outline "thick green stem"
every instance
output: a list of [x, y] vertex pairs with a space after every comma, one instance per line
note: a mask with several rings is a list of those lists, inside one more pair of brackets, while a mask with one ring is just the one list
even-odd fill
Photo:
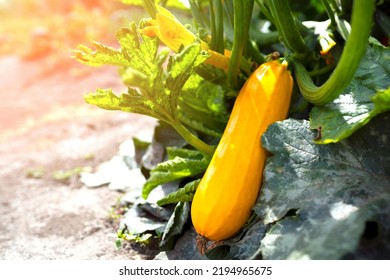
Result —
[[327, 1], [332, 8], [336, 13], [340, 13], [341, 12], [339, 4], [337, 0], [324, 0]]
[[348, 85], [352, 79], [359, 64], [366, 51], [368, 40], [371, 30], [373, 19], [373, 14], [375, 7], [375, 0], [355, 0], [354, 3], [352, 13], [351, 32], [348, 38], [340, 60], [334, 71], [329, 78], [323, 85], [319, 87], [314, 84], [309, 74], [303, 65], [299, 62], [294, 63], [296, 71], [296, 80], [303, 96], [310, 102], [316, 105], [323, 105], [335, 99]]
[[279, 43], [279, 34], [277, 31], [273, 31], [266, 33], [261, 33], [257, 31], [250, 33], [252, 39], [261, 47], [266, 46], [270, 46], [268, 45]]
[[287, 48], [293, 51], [298, 54], [307, 52], [307, 48], [304, 41], [302, 36], [299, 30], [294, 17], [291, 11], [290, 6], [288, 0], [269, 0], [268, 3], [275, 25]]
[[232, 0], [227, 1], [225, 0], [223, 4], [223, 6], [225, 13], [225, 18], [224, 18], [227, 23], [228, 27], [229, 27], [233, 28], [234, 20], [234, 9]]
[[228, 79], [229, 83], [232, 88], [238, 88], [239, 86], [238, 76], [241, 62], [241, 58], [245, 47], [248, 41], [249, 35], [249, 28], [251, 20], [252, 11], [254, 3], [254, 0], [233, 0], [234, 8], [234, 36], [232, 52], [228, 72]]
[[178, 121], [172, 121], [174, 122], [170, 122], [170, 123], [181, 136], [191, 145], [201, 152], [207, 155], [212, 156], [215, 150], [215, 147], [208, 145], [193, 134], [182, 124]]
[[334, 11], [331, 6], [329, 2], [329, 0], [322, 0], [322, 2], [331, 21], [331, 25], [334, 26], [338, 25], [336, 24], [336, 20], [335, 16]]
[[197, 0], [189, 0], [190, 7], [191, 9], [191, 13], [194, 18], [196, 23], [204, 28], [210, 28], [208, 18], [205, 17], [205, 13], [203, 13], [202, 9]]
[[265, 2], [267, 1], [265, 0], [256, 0], [256, 2], [261, 12], [271, 23], [275, 24], [273, 18], [269, 9]]
[[[250, 57], [255, 62], [260, 65], [261, 64], [265, 62], [267, 62], [266, 61], [265, 57], [261, 54], [257, 47], [257, 46], [252, 45], [251, 41], [248, 40], [247, 47], [247, 56]], [[250, 70], [250, 66], [248, 70], [249, 72]], [[243, 67], [243, 65], [240, 66]]]
[[215, 51], [223, 54], [224, 52], [224, 39], [223, 35], [224, 35], [223, 21], [224, 13], [222, 4], [221, 0], [210, 0], [210, 14], [211, 20], [210, 18], [211, 26], [211, 49]]

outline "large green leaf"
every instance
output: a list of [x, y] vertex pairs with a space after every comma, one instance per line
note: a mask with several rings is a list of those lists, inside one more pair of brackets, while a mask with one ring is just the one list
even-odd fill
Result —
[[195, 242], [197, 234], [191, 227], [181, 236], [176, 241], [174, 249], [162, 252], [157, 255], [155, 259], [160, 260], [192, 260], [207, 259], [207, 257], [203, 255], [203, 256], [197, 251]]
[[135, 69], [149, 76], [150, 76], [157, 72], [157, 70], [161, 68], [162, 60], [166, 60], [167, 54], [164, 50], [162, 53], [162, 59], [157, 59], [159, 58], [158, 53], [159, 41], [155, 38], [151, 38], [141, 35], [137, 30], [135, 23], [131, 23], [129, 28], [122, 28], [116, 31], [116, 37], [121, 47], [121, 51], [128, 61], [129, 61], [131, 68]]
[[[390, 114], [383, 114], [355, 135], [336, 144], [316, 145], [313, 140], [317, 134], [310, 130], [308, 121], [288, 120], [271, 125], [263, 137], [263, 146], [274, 155], [268, 160], [264, 173], [264, 182], [259, 200], [254, 208], [255, 211], [270, 228], [261, 242], [260, 248], [264, 259], [338, 259], [356, 250], [367, 221], [382, 219], [390, 205], [390, 151], [389, 147]], [[384, 225], [380, 225], [383, 234], [389, 235], [389, 220]], [[389, 240], [385, 245], [390, 248]]]
[[174, 211], [167, 224], [160, 243], [160, 250], [171, 250], [174, 245], [176, 238], [181, 234], [184, 227], [189, 217], [190, 213], [190, 206], [188, 202], [179, 202], [176, 206]]
[[229, 114], [225, 102], [225, 93], [222, 87], [207, 81], [196, 75], [192, 75], [183, 88], [183, 90], [179, 98], [178, 107], [178, 116], [181, 122], [205, 134], [220, 138], [228, 120]]
[[332, 143], [337, 142], [348, 137], [357, 130], [369, 122], [373, 117], [390, 109], [390, 48], [386, 48], [372, 40], [372, 45], [368, 47], [365, 57], [362, 60], [352, 82], [340, 96], [333, 101], [323, 106], [318, 107], [314, 107], [311, 113], [311, 120], [310, 127], [313, 129], [321, 128], [321, 137], [318, 137], [317, 143]]
[[164, 93], [166, 94], [161, 97], [169, 96], [170, 106], [172, 110], [171, 114], [176, 116], [177, 110], [177, 104], [179, 96], [183, 88], [187, 82], [194, 73], [196, 68], [208, 58], [208, 54], [201, 51], [201, 47], [200, 44], [196, 44], [183, 48], [179, 53], [172, 56], [169, 61], [168, 67], [168, 75], [166, 79], [163, 84], [165, 88]]
[[197, 175], [205, 171], [209, 163], [210, 159], [206, 157], [200, 152], [192, 150], [175, 148], [169, 148], [168, 151], [169, 160], [168, 160], [157, 165], [150, 173], [151, 176], [149, 177], [144, 186], [142, 194], [145, 199], [153, 189], [159, 185], [174, 181], [180, 179], [188, 177]]
[[224, 258], [227, 259], [261, 259], [260, 244], [261, 240], [264, 236], [266, 231], [267, 226], [262, 223], [258, 217], [242, 229], [242, 236], [234, 237], [224, 243], [230, 246], [228, 253]]
[[93, 104], [105, 109], [137, 113], [157, 118], [171, 124], [177, 120], [178, 100], [183, 88], [187, 82], [195, 73], [196, 68], [204, 62], [208, 56], [207, 52], [202, 52], [199, 42], [182, 48], [179, 52], [168, 57], [169, 51], [165, 48], [159, 49], [158, 39], [141, 35], [136, 25], [132, 23], [129, 28], [121, 28], [115, 33], [121, 49], [115, 49], [93, 41], [92, 49], [81, 45], [74, 51], [76, 59], [85, 64], [94, 66], [113, 65], [120, 67], [120, 75], [124, 84], [129, 87], [128, 92], [118, 96], [108, 89], [99, 89], [94, 93], [87, 94], [85, 99], [88, 103]]

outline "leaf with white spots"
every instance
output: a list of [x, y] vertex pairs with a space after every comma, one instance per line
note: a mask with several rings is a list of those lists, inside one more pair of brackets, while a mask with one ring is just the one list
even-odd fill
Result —
[[[366, 228], [366, 221], [372, 221], [378, 225], [378, 234], [383, 238], [390, 235], [389, 215], [387, 210], [390, 206], [390, 151], [389, 146], [390, 114], [383, 114], [353, 136], [336, 144], [316, 145], [313, 140], [316, 136], [316, 132], [310, 131], [308, 121], [288, 120], [271, 125], [263, 137], [263, 146], [274, 155], [269, 158], [264, 173], [264, 182], [259, 199], [254, 209], [256, 213], [269, 228], [265, 236], [261, 241], [260, 249], [264, 259], [339, 259], [355, 251]], [[390, 242], [382, 239], [381, 248], [390, 248]]]

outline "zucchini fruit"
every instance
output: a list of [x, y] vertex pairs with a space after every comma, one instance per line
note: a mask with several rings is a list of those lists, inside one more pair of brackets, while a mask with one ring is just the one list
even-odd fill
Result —
[[232, 237], [241, 229], [251, 215], [252, 209], [257, 199], [262, 182], [262, 175], [267, 155], [267, 151], [261, 146], [261, 137], [271, 123], [287, 118], [293, 86], [293, 81], [286, 63], [280, 63], [277, 59], [262, 64], [252, 73], [240, 91], [233, 108], [227, 125], [209, 165], [196, 191], [192, 202], [191, 211], [192, 222], [199, 237], [212, 241], [220, 241]]

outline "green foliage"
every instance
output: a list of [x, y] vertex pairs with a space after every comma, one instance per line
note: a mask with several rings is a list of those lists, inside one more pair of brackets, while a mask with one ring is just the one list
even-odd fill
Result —
[[187, 183], [184, 187], [180, 188], [176, 191], [169, 194], [163, 198], [157, 201], [158, 206], [163, 206], [163, 205], [181, 202], [188, 202], [192, 201], [193, 196], [200, 181], [200, 179]]
[[220, 138], [228, 120], [229, 113], [225, 104], [225, 96], [227, 93], [222, 87], [203, 79], [197, 75], [193, 75], [186, 84], [179, 99], [178, 116], [183, 123], [205, 134]]
[[[91, 93], [85, 96], [85, 100], [89, 103], [110, 110], [118, 110], [150, 116], [172, 125], [188, 142], [199, 150], [207, 154], [212, 154], [213, 148], [190, 132], [181, 122], [182, 119], [187, 120], [185, 123], [196, 130], [206, 132], [211, 135], [218, 136], [218, 132], [213, 132], [214, 128], [209, 128], [196, 121], [189, 121], [185, 114], [178, 115], [178, 108], [179, 98], [181, 106], [186, 106], [187, 100], [180, 97], [188, 81], [192, 84], [187, 89], [193, 88], [203, 80], [194, 78], [196, 69], [209, 57], [208, 53], [201, 50], [200, 44], [195, 42], [191, 45], [182, 48], [179, 52], [168, 57], [169, 53], [167, 49], [158, 50], [158, 39], [142, 35], [133, 22], [129, 28], [123, 28], [117, 31], [116, 36], [122, 48], [116, 49], [94, 42], [92, 48], [80, 45], [74, 52], [74, 57], [82, 63], [93, 66], [112, 65], [120, 67], [120, 73], [122, 80], [128, 87], [128, 92], [117, 96], [109, 89], [97, 89], [95, 93]], [[210, 100], [214, 96], [208, 96], [202, 100]]]
[[[308, 121], [287, 120], [271, 126], [263, 137], [264, 146], [273, 154], [266, 166], [262, 195], [254, 209], [264, 223], [270, 227], [261, 242], [260, 249], [265, 259], [301, 259], [305, 258], [316, 259], [339, 259], [356, 249], [365, 227], [366, 222], [387, 214], [386, 210], [390, 205], [390, 190], [389, 186], [390, 174], [390, 150], [388, 149], [389, 115], [387, 114], [355, 136], [336, 144], [320, 146], [312, 142], [316, 134], [309, 129]], [[386, 226], [383, 233], [389, 230]]]
[[119, 110], [147, 115], [164, 121], [172, 124], [176, 118], [177, 106], [178, 99], [182, 88], [194, 72], [195, 68], [207, 58], [207, 55], [201, 53], [200, 45], [196, 44], [186, 47], [180, 53], [172, 55], [169, 59], [167, 72], [164, 70], [163, 65], [166, 61], [168, 53], [165, 49], [158, 53], [158, 41], [145, 36], [141, 36], [136, 30], [136, 28], [133, 24], [130, 29], [123, 28], [117, 32], [117, 36], [118, 40], [121, 45], [121, 49], [117, 50], [100, 44], [94, 43], [95, 50], [80, 45], [75, 54], [76, 58], [83, 63], [94, 66], [109, 64], [122, 67], [121, 76], [124, 83], [129, 87], [128, 92], [123, 94], [119, 97], [115, 96], [111, 90], [103, 90], [99, 89], [94, 93], [88, 94], [85, 98], [88, 103], [96, 105], [105, 109], [115, 110]]
[[[330, 259], [353, 258], [387, 258], [390, 247], [390, 227], [387, 222], [390, 218], [389, 212], [390, 206], [390, 150], [387, 149], [390, 129], [390, 114], [385, 114], [376, 118], [368, 125], [347, 139], [335, 144], [323, 145], [316, 145], [313, 139], [317, 136], [309, 127], [309, 122], [290, 119], [271, 125], [263, 137], [263, 144], [273, 155], [269, 158], [264, 173], [264, 181], [261, 194], [254, 208], [257, 217], [245, 227], [240, 234], [227, 240], [207, 254], [208, 258], [229, 259]], [[190, 252], [176, 248], [176, 259], [187, 258]], [[187, 231], [182, 239], [193, 235], [192, 231]]]
[[134, 242], [142, 245], [146, 245], [149, 243], [153, 236], [151, 233], [139, 234], [132, 234], [119, 229], [117, 233], [117, 235], [118, 239], [115, 242], [116, 246], [118, 249], [122, 247], [122, 240]]
[[321, 127], [322, 135], [321, 139], [317, 139], [317, 143], [328, 143], [337, 142], [348, 137], [354, 132], [369, 122], [374, 117], [390, 109], [390, 48], [386, 48], [379, 44], [374, 42], [372, 46], [368, 48], [365, 56], [361, 62], [353, 80], [344, 92], [336, 99], [321, 107], [316, 107], [312, 110], [310, 128], [315, 129]]
[[194, 176], [199, 174], [205, 171], [209, 163], [210, 159], [206, 157], [200, 152], [191, 150], [174, 148], [168, 149], [169, 160], [163, 162], [157, 165], [150, 173], [151, 175], [146, 182], [143, 189], [142, 194], [145, 199], [153, 189], [159, 185], [181, 179]]

